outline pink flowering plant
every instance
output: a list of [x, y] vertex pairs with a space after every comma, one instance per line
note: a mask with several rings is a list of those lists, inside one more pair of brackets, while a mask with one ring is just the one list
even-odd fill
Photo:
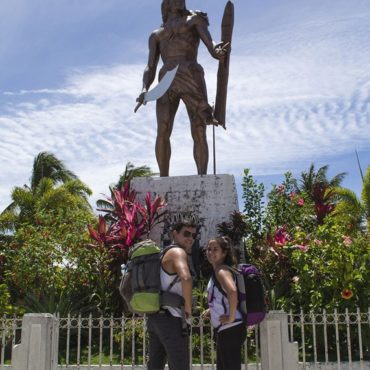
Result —
[[254, 227], [248, 227], [244, 237], [246, 259], [257, 266], [263, 271], [270, 296], [272, 308], [290, 310], [320, 310], [324, 308], [354, 308], [358, 306], [367, 309], [370, 293], [368, 281], [370, 281], [370, 254], [369, 233], [361, 225], [349, 222], [348, 213], [340, 212], [342, 199], [339, 195], [338, 186], [343, 174], [339, 175], [328, 181], [325, 174], [326, 167], [320, 168], [316, 173], [312, 165], [310, 170], [302, 173], [301, 179], [295, 179], [291, 173], [286, 173], [282, 184], [274, 185], [267, 195], [267, 204], [263, 206], [264, 194], [256, 190], [260, 188], [247, 170], [243, 182], [249, 186], [249, 191], [244, 190], [245, 207], [241, 218], [248, 222], [253, 214]]
[[348, 243], [349, 238], [343, 239], [342, 226], [335, 220], [329, 218], [315, 230], [315, 239], [309, 240], [305, 248], [299, 247], [291, 256], [292, 268], [296, 271], [299, 281], [292, 286], [291, 293], [292, 302], [288, 302], [287, 296], [281, 299], [282, 307], [291, 308], [306, 307], [310, 309], [317, 310], [324, 307], [329, 309], [338, 308], [350, 308], [355, 309], [356, 306], [367, 307], [370, 292], [368, 285], [370, 262], [370, 252], [368, 235], [357, 233], [352, 236], [351, 243]]

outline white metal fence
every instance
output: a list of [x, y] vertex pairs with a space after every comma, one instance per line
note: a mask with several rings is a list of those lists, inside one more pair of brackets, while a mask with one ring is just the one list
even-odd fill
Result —
[[315, 368], [330, 369], [334, 368], [339, 370], [344, 368], [353, 369], [358, 368], [362, 370], [370, 368], [370, 307], [367, 312], [361, 312], [359, 308], [355, 312], [350, 312], [346, 309], [344, 313], [340, 313], [336, 310], [329, 313], [324, 310], [320, 313], [305, 313], [302, 311], [298, 314], [289, 313], [288, 317], [290, 340], [299, 342], [300, 360], [305, 370], [307, 364], [311, 364]]
[[[74, 317], [58, 318], [57, 327], [59, 342], [58, 360], [60, 369], [86, 369], [99, 368], [122, 369], [128, 367], [134, 369], [141, 365], [145, 368], [146, 363], [148, 338], [146, 330], [145, 318], [123, 316], [119, 318], [109, 317], [95, 317], [91, 315], [87, 317]], [[361, 370], [370, 369], [370, 309], [366, 312], [335, 312], [328, 313], [324, 311], [320, 313], [288, 313], [288, 323], [290, 340], [298, 342], [299, 349], [300, 369], [339, 369]], [[196, 317], [192, 320], [191, 335], [191, 348], [190, 359], [195, 368], [204, 369], [215, 369], [215, 354], [213, 336], [213, 331], [208, 322], [204, 322], [202, 318]], [[0, 369], [10, 369], [12, 347], [19, 342], [22, 324], [22, 318], [1, 318], [0, 323]], [[245, 369], [261, 369], [260, 360], [259, 328], [249, 329], [243, 352]]]
[[[59, 363], [67, 368], [72, 364], [79, 365], [85, 364], [89, 366], [95, 364], [100, 366], [105, 364], [112, 365], [146, 365], [147, 355], [148, 336], [146, 330], [145, 318], [137, 317], [106, 318], [102, 317], [96, 318], [91, 317], [85, 318], [80, 316], [76, 318], [59, 318]], [[205, 364], [211, 364], [212, 369], [215, 363], [215, 355], [213, 335], [209, 322], [204, 322], [202, 318], [196, 316], [192, 321], [190, 340], [190, 363], [199, 364], [202, 370]], [[249, 331], [247, 340], [244, 345], [244, 353], [245, 363], [257, 362], [258, 356], [258, 328]]]

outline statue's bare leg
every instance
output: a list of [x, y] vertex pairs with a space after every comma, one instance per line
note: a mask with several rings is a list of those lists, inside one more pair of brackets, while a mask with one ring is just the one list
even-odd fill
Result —
[[207, 174], [208, 160], [209, 156], [208, 145], [206, 135], [206, 130], [207, 126], [201, 123], [197, 120], [191, 120], [191, 132], [194, 143], [193, 152], [194, 159], [197, 167], [198, 175], [203, 175]]
[[155, 149], [157, 162], [159, 167], [161, 177], [169, 176], [169, 166], [171, 154], [170, 136], [172, 132], [174, 120], [179, 104], [179, 99], [175, 99], [169, 98], [169, 93], [165, 93], [161, 98], [157, 100], [156, 108], [157, 120], [157, 136]]

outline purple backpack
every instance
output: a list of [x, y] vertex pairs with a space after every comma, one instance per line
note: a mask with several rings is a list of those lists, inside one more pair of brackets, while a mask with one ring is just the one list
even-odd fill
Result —
[[238, 307], [243, 316], [247, 326], [257, 325], [265, 318], [268, 308], [267, 300], [261, 272], [253, 265], [249, 264], [239, 264], [236, 269], [232, 269], [235, 275], [238, 294]]
[[[268, 309], [266, 294], [261, 273], [254, 265], [248, 264], [240, 264], [235, 268], [227, 266], [234, 275], [238, 292], [238, 308], [243, 316], [243, 320], [247, 326], [251, 326], [259, 324], [266, 316]], [[213, 278], [214, 282], [220, 292], [226, 297], [226, 294], [215, 277], [214, 275]]]

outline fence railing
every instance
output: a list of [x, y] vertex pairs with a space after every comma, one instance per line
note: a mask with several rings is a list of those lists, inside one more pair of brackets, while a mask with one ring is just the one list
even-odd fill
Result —
[[[370, 307], [367, 312], [361, 312], [358, 307], [356, 312], [349, 312], [347, 308], [344, 312], [339, 312], [335, 309], [332, 313], [324, 310], [320, 313], [305, 313], [302, 311], [297, 314], [290, 312], [288, 315], [289, 332], [291, 341], [298, 341], [299, 345], [299, 357], [305, 369], [307, 363], [311, 363], [315, 368], [322, 364], [326, 365], [329, 369], [329, 364], [335, 363], [337, 369], [341, 369], [341, 362], [348, 364], [348, 368], [351, 370], [356, 362], [361, 370], [366, 369], [370, 369]], [[367, 361], [366, 367], [364, 362]]]
[[21, 337], [22, 322], [22, 318], [15, 317], [9, 318], [4, 317], [0, 319], [0, 360], [1, 370], [3, 370], [5, 364], [11, 363], [12, 348], [13, 350], [14, 345], [20, 341]]
[[[148, 347], [148, 337], [146, 329], [145, 318], [139, 317], [123, 316], [118, 318], [110, 317], [84, 317], [57, 317], [56, 329], [58, 338], [58, 369], [100, 368], [104, 367], [122, 369], [128, 365], [133, 369], [141, 364], [145, 369]], [[288, 329], [290, 340], [298, 342], [300, 368], [305, 369], [370, 369], [370, 310], [361, 313], [359, 309], [355, 312], [344, 312], [340, 313], [336, 311], [329, 313], [324, 310], [320, 313], [288, 313]], [[194, 317], [192, 321], [190, 342], [191, 346], [190, 362], [201, 369], [215, 369], [215, 356], [214, 333], [208, 321], [204, 321], [201, 317]], [[21, 340], [22, 318], [1, 318], [0, 323], [0, 370], [8, 369], [11, 364], [12, 348]], [[247, 338], [243, 350], [245, 369], [261, 369], [261, 352], [259, 327], [249, 328]]]
[[[101, 366], [105, 364], [110, 365], [141, 365], [146, 366], [147, 359], [148, 339], [146, 328], [146, 319], [141, 317], [127, 317], [123, 316], [119, 318], [110, 317], [106, 318], [102, 317], [95, 318], [91, 316], [84, 318], [80, 316], [74, 318], [70, 317], [59, 319], [59, 364], [68, 367], [73, 364], [79, 366], [84, 364], [90, 366], [94, 364]], [[215, 365], [214, 333], [208, 321], [204, 321], [201, 317], [194, 317], [192, 320], [190, 340], [190, 363], [203, 365], [208, 364]], [[258, 328], [254, 328], [248, 331], [248, 337], [244, 345], [244, 363], [256, 362], [259, 357]]]

